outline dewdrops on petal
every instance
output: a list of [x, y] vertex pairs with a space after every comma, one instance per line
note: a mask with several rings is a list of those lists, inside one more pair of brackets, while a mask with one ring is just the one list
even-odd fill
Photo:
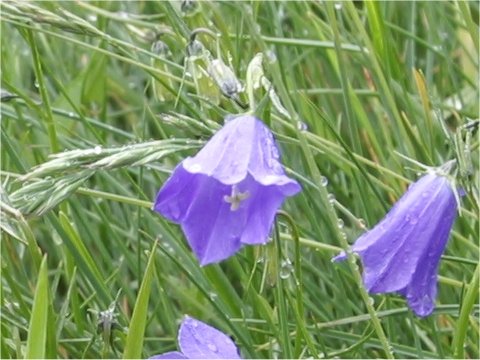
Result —
[[[351, 250], [360, 255], [364, 268], [363, 279], [366, 289], [372, 294], [396, 292], [405, 297], [409, 306], [417, 316], [426, 317], [433, 312], [437, 290], [437, 274], [440, 258], [444, 250], [454, 221], [457, 213], [457, 203], [454, 190], [449, 180], [444, 176], [431, 171], [411, 185], [407, 191], [380, 222], [371, 230], [363, 234], [353, 245]], [[344, 260], [347, 256], [341, 252], [334, 260]]]
[[168, 219], [180, 224], [190, 246], [202, 265], [218, 262], [231, 256], [246, 244], [253, 245], [266, 243], [274, 220], [275, 213], [287, 197], [298, 193], [301, 189], [296, 181], [286, 176], [279, 159], [279, 154], [272, 133], [261, 121], [251, 115], [243, 115], [229, 121], [216, 133], [196, 156], [186, 159], [176, 167], [173, 173], [157, 194], [153, 209]]
[[202, 322], [185, 315], [180, 327], [178, 335], [178, 340], [180, 351], [169, 352], [151, 357], [149, 359], [240, 359], [238, 349], [230, 337], [218, 330]]

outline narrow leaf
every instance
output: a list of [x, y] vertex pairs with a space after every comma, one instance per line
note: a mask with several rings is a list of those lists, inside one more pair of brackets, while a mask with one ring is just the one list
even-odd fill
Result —
[[40, 266], [38, 281], [35, 292], [32, 310], [29, 327], [25, 357], [27, 359], [38, 359], [45, 358], [47, 333], [48, 305], [49, 294], [48, 287], [48, 281], [46, 257], [45, 255]]
[[127, 336], [123, 357], [124, 359], [141, 358], [143, 346], [144, 337], [148, 308], [148, 303], [155, 266], [154, 262], [156, 243], [155, 243], [152, 249], [144, 276], [135, 305]]

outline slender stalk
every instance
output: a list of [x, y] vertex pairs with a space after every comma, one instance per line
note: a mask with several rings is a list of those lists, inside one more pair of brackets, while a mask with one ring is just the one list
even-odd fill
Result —
[[[390, 345], [383, 330], [382, 326], [374, 308], [370, 301], [369, 296], [363, 284], [362, 277], [358, 267], [355, 262], [355, 258], [352, 253], [347, 251], [348, 263], [359, 291], [362, 299], [370, 315], [373, 326], [385, 352], [386, 358], [394, 359]], [[291, 100], [288, 92], [280, 75], [281, 71], [276, 63], [270, 65], [271, 69], [271, 73], [274, 79], [274, 83], [280, 94], [286, 108], [291, 115], [290, 121], [293, 125], [297, 124], [300, 119]], [[318, 184], [322, 184], [322, 176], [318, 168], [311, 150], [308, 145], [306, 135], [295, 126], [296, 133], [300, 147], [305, 157], [307, 166], [311, 173], [314, 182]], [[342, 248], [348, 249], [349, 245], [346, 239], [337, 225], [338, 219], [335, 210], [327, 205], [325, 214], [329, 221], [335, 237], [339, 242]], [[318, 185], [319, 201], [324, 204], [329, 204], [327, 188]], [[252, 31], [252, 38], [261, 46], [262, 50], [266, 52], [268, 48], [258, 33]], [[252, 18], [247, 17], [251, 29], [255, 29], [255, 25]]]
[[[292, 354], [290, 340], [288, 325], [287, 303], [284, 294], [284, 287], [283, 280], [280, 276], [280, 271], [277, 271], [276, 278], [277, 285], [276, 286], [276, 302], [278, 305], [278, 315], [281, 339], [281, 343], [283, 346], [283, 354], [285, 358], [292, 358]], [[277, 252], [277, 259], [278, 263], [281, 263], [282, 259], [281, 243], [280, 238], [280, 234], [279, 230], [278, 221], [276, 221], [274, 227], [274, 234], [275, 244]]]
[[36, 43], [32, 30], [26, 30], [27, 38], [31, 48], [32, 52], [34, 68], [36, 79], [40, 93], [43, 103], [43, 109], [42, 114], [46, 124], [48, 136], [49, 138], [51, 151], [55, 153], [60, 151], [60, 147], [58, 142], [55, 125], [51, 111], [49, 98], [44, 80], [40, 57], [38, 51]]
[[461, 359], [465, 358], [464, 349], [465, 337], [467, 332], [470, 314], [477, 300], [478, 302], [479, 286], [480, 262], [476, 268], [471, 281], [468, 287], [468, 289], [462, 303], [459, 319], [458, 318], [456, 329], [453, 341], [453, 348], [454, 352], [453, 357], [457, 359]]

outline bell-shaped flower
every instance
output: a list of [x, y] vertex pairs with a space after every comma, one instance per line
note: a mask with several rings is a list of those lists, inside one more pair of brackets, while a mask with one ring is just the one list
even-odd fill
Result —
[[284, 170], [279, 161], [279, 153], [271, 131], [258, 119], [249, 115], [243, 115], [227, 122], [194, 157], [187, 158], [176, 167], [172, 175], [158, 192], [153, 209], [172, 221], [180, 224], [189, 244], [202, 265], [218, 262], [231, 256], [245, 244], [252, 245], [266, 243], [273, 223], [275, 214], [287, 196], [292, 196], [301, 190], [299, 184], [285, 175]]
[[[447, 242], [457, 211], [457, 203], [455, 193], [449, 180], [444, 176], [430, 172], [411, 185], [407, 191], [398, 201], [384, 218], [372, 230], [368, 231], [358, 238], [351, 248], [352, 252], [359, 254], [363, 264], [363, 281], [367, 290], [372, 294], [396, 292], [405, 297], [409, 306], [417, 316], [428, 316], [433, 311], [437, 290], [437, 274], [439, 262]], [[346, 254], [342, 253], [333, 260], [346, 260]]]
[[241, 359], [239, 355], [238, 350], [232, 339], [220, 331], [204, 323], [190, 317], [186, 316], [183, 320], [178, 333], [178, 340], [180, 351], [173, 351], [151, 357], [149, 359]]

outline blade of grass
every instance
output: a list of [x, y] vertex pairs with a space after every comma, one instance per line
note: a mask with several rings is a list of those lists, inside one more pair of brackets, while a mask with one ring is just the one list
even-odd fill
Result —
[[33, 302], [30, 323], [27, 337], [27, 341], [25, 355], [25, 359], [40, 359], [45, 358], [46, 352], [47, 329], [49, 302], [48, 276], [47, 269], [47, 258], [45, 254], [40, 267]]
[[142, 356], [145, 330], [146, 326], [146, 321], [148, 313], [148, 306], [151, 289], [155, 271], [155, 257], [156, 253], [155, 251], [157, 244], [155, 242], [151, 250], [147, 265], [134, 308], [127, 335], [123, 357], [124, 359], [141, 358]]

